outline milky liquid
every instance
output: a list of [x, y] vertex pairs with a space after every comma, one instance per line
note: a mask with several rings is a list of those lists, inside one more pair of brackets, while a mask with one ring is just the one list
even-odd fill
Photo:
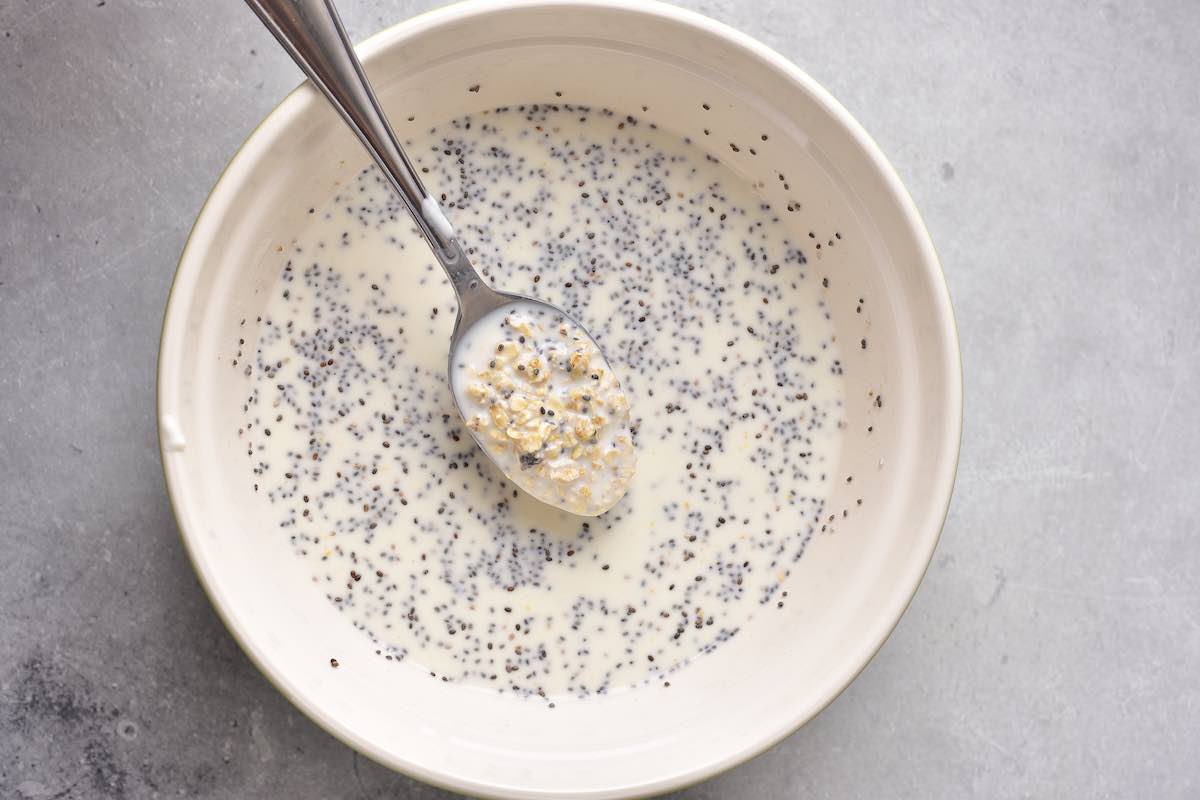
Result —
[[788, 573], [820, 526], [838, 457], [843, 386], [820, 274], [810, 273], [803, 252], [747, 182], [675, 135], [603, 110], [535, 105], [459, 119], [407, 143], [481, 273], [496, 287], [537, 296], [566, 309], [599, 340], [629, 399], [638, 464], [629, 493], [609, 512], [589, 520], [550, 508], [521, 492], [479, 452], [455, 407], [445, 373], [455, 309], [454, 294], [400, 205], [372, 168], [313, 210], [256, 330], [244, 329], [252, 377], [240, 436], [248, 451], [247, 478], [280, 522], [274, 535], [308, 565], [314, 586], [371, 640], [381, 659], [418, 664], [436, 678], [526, 695], [589, 695], [631, 686], [665, 686], [673, 672], [736, 636], [752, 619], [766, 625], [786, 602]]

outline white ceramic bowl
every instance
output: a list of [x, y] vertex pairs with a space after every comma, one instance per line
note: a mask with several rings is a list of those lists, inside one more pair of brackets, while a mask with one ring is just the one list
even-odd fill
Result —
[[[284, 694], [329, 732], [383, 764], [430, 782], [476, 795], [515, 797], [611, 797], [660, 792], [708, 777], [763, 751], [818, 713], [858, 674], [893, 629], [928, 566], [950, 500], [961, 430], [961, 371], [949, 298], [930, 240], [907, 193], [875, 144], [838, 103], [796, 67], [750, 38], [701, 16], [661, 4], [604, 2], [485, 2], [457, 5], [420, 16], [373, 37], [360, 50], [385, 106], [398, 123], [415, 113], [425, 125], [499, 105], [552, 100], [556, 90], [573, 102], [636, 112], [709, 148], [779, 207], [799, 199], [804, 211], [786, 216], [798, 241], [811, 229], [842, 231], [837, 251], [808, 252], [838, 275], [830, 290], [834, 325], [856, 343], [864, 321], [853, 309], [862, 296], [872, 347], [845, 346], [847, 417], [839, 474], [855, 474], [855, 484], [835, 487], [831, 509], [869, 498], [836, 532], [814, 539], [786, 585], [792, 599], [779, 615], [762, 615], [729, 644], [673, 676], [670, 691], [634, 690], [581, 701], [564, 699], [552, 713], [541, 703], [430, 680], [419, 668], [400, 669], [373, 656], [372, 645], [315, 590], [248, 486], [237, 431], [246, 384], [227, 364], [240, 321], [259, 313], [280, 270], [278, 246], [291, 240], [310, 203], [327, 199], [335, 182], [356, 175], [368, 158], [314, 90], [303, 85], [268, 116], [227, 167], [196, 222], [178, 269], [164, 322], [159, 367], [160, 431], [167, 483], [184, 541], [213, 603], [244, 650]], [[732, 153], [728, 142], [748, 142], [757, 152]], [[343, 667], [330, 670], [329, 654], [337, 653]]]

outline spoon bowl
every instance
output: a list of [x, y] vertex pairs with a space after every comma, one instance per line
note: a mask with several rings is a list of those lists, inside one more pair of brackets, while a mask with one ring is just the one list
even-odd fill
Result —
[[628, 402], [613, 371], [589, 332], [561, 308], [529, 298], [496, 293], [500, 304], [455, 332], [448, 365], [449, 383], [460, 415], [480, 448], [495, 461], [511, 481], [538, 500], [581, 516], [599, 516], [617, 504], [628, 490], [636, 461]]

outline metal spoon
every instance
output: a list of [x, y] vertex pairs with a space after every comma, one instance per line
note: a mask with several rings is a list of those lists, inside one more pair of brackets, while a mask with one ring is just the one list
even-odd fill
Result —
[[[560, 308], [527, 296], [491, 289], [476, 272], [436, 199], [427, 191], [392, 130], [348, 38], [332, 0], [246, 0], [249, 5], [320, 92], [326, 97], [359, 139], [400, 196], [449, 279], [458, 299], [458, 311], [451, 339], [448, 360], [448, 379], [459, 414], [468, 420], [458, 393], [454, 388], [454, 364], [459, 344], [478, 322], [507, 306], [533, 307], [563, 317], [591, 339], [585, 328]], [[539, 500], [589, 517], [605, 512], [623, 495], [628, 484], [605, 507], [567, 507], [557, 497], [537, 492], [499, 462], [480, 432], [467, 425], [483, 452], [513, 480]], [[628, 464], [628, 475], [632, 474], [632, 462]]]

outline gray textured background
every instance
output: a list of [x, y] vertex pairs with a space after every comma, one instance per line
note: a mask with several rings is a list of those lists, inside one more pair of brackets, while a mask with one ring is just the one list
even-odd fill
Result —
[[[1195, 2], [915, 3], [771, 0], [688, 4], [751, 33], [796, 61], [840, 98], [877, 139], [915, 195], [939, 248], [956, 305], [964, 352], [967, 416], [958, 491], [933, 568], [893, 638], [851, 688], [815, 721], [759, 759], [682, 795], [691, 798], [986, 796], [1195, 797], [1200, 793], [1200, 488], [1198, 482], [1200, 367], [1200, 4]], [[222, 167], [259, 119], [298, 81], [298, 74], [238, 0], [0, 0], [0, 613], [0, 797], [446, 797], [357, 756], [304, 718], [256, 672], [221, 625], [190, 571], [165, 498], [156, 446], [153, 387], [159, 325], [172, 273], [191, 222]], [[342, 0], [349, 29], [360, 38], [431, 3]]]

